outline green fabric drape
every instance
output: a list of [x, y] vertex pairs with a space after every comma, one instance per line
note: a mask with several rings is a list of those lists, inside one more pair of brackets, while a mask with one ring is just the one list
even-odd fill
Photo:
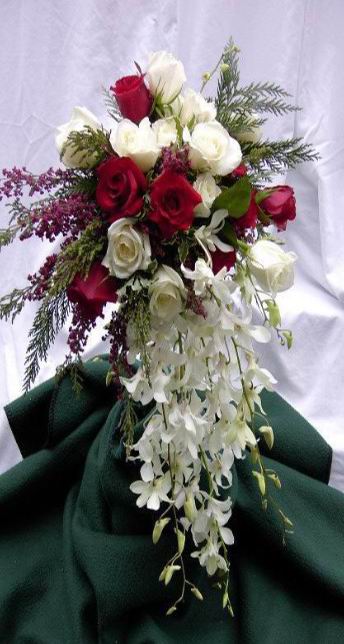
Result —
[[275, 447], [266, 457], [267, 466], [276, 470], [284, 486], [275, 495], [280, 506], [295, 524], [295, 531], [284, 548], [279, 527], [273, 516], [262, 511], [257, 485], [251, 474], [252, 467], [248, 458], [238, 463], [232, 526], [237, 541], [230, 549], [231, 571], [231, 596], [235, 614], [233, 620], [221, 607], [221, 598], [195, 560], [189, 564], [189, 575], [206, 597], [201, 603], [191, 595], [179, 611], [169, 618], [164, 613], [179, 591], [178, 579], [165, 588], [158, 580], [159, 573], [174, 548], [174, 538], [167, 528], [159, 543], [154, 547], [151, 536], [155, 513], [138, 509], [128, 484], [137, 477], [134, 465], [125, 463], [120, 454], [118, 425], [122, 402], [113, 403], [113, 392], [105, 387], [106, 359], [100, 358], [85, 365], [84, 391], [77, 399], [67, 377], [58, 386], [50, 380], [6, 408], [12, 430], [24, 457], [23, 461], [0, 477], [0, 642], [6, 644], [88, 644], [101, 643], [152, 644], [193, 643], [288, 644], [309, 643], [330, 644], [344, 641], [344, 495], [327, 486], [331, 459], [331, 449], [311, 426], [276, 394], [264, 393], [263, 403], [275, 430]]

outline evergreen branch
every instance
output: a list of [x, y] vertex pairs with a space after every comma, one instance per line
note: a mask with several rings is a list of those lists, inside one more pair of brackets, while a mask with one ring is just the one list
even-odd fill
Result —
[[91, 266], [98, 257], [103, 255], [106, 244], [106, 236], [104, 232], [102, 220], [94, 219], [85, 229], [77, 240], [71, 242], [65, 246], [58, 256], [54, 272], [49, 290], [49, 296], [57, 296], [67, 288], [77, 274], [84, 276], [88, 274]]
[[[300, 109], [285, 100], [291, 95], [279, 85], [271, 82], [259, 82], [240, 87], [239, 63], [238, 50], [231, 38], [222, 57], [223, 62], [219, 79], [215, 104], [217, 111], [217, 120], [232, 133], [250, 130], [250, 125], [249, 121], [253, 114], [271, 114], [278, 116]], [[258, 116], [255, 120], [256, 125], [262, 124], [262, 120]], [[253, 125], [251, 121], [251, 129]]]
[[122, 119], [122, 116], [118, 104], [114, 95], [110, 91], [105, 88], [103, 88], [104, 103], [108, 113], [111, 118], [118, 122]]
[[55, 376], [57, 382], [61, 382], [63, 378], [67, 377], [71, 378], [72, 388], [77, 397], [81, 394], [83, 388], [84, 370], [84, 366], [82, 360], [78, 355], [76, 361], [70, 353], [66, 358], [64, 363], [57, 368]]
[[301, 138], [292, 138], [281, 141], [262, 141], [258, 143], [248, 143], [242, 145], [243, 155], [243, 161], [250, 166], [252, 176], [256, 179], [268, 179], [270, 174], [282, 173], [287, 168], [293, 168], [300, 163], [317, 160], [320, 156], [315, 151], [310, 144], [303, 143]]
[[75, 181], [70, 187], [69, 194], [85, 194], [91, 198], [95, 195], [97, 184], [97, 177], [93, 171], [84, 171], [81, 175], [81, 173], [75, 177]]
[[38, 374], [40, 366], [40, 362], [46, 360], [49, 348], [54, 341], [57, 334], [63, 326], [66, 320], [70, 310], [70, 304], [65, 292], [61, 292], [55, 297], [48, 295], [45, 299], [35, 315], [34, 322], [29, 334], [29, 343], [27, 349], [25, 361], [25, 371], [23, 387], [25, 392], [29, 391]]
[[95, 130], [89, 126], [84, 126], [83, 130], [75, 130], [71, 131], [61, 151], [61, 159], [69, 146], [73, 151], [72, 156], [76, 155], [80, 155], [80, 164], [86, 159], [92, 159], [92, 166], [96, 166], [104, 160], [106, 156], [113, 153], [109, 139], [109, 133], [102, 128]]
[[11, 244], [15, 239], [18, 233], [21, 229], [20, 225], [14, 224], [6, 228], [2, 229], [0, 229], [0, 252], [3, 247]]
[[12, 323], [17, 315], [21, 312], [25, 304], [27, 297], [27, 295], [31, 287], [29, 286], [22, 289], [15, 289], [10, 293], [1, 297], [0, 300], [0, 319], [4, 319], [6, 321], [10, 318]]

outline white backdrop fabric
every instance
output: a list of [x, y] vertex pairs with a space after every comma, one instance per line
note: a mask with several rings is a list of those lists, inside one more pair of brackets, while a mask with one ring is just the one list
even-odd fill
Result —
[[[201, 74], [213, 66], [231, 34], [241, 50], [242, 81], [274, 80], [286, 88], [304, 110], [282, 119], [271, 119], [265, 129], [267, 135], [279, 137], [302, 136], [316, 147], [322, 158], [317, 163], [303, 166], [279, 179], [295, 187], [298, 209], [297, 218], [285, 234], [286, 246], [298, 253], [295, 288], [279, 298], [285, 326], [293, 329], [295, 340], [290, 352], [275, 343], [262, 351], [262, 360], [278, 379], [277, 391], [312, 423], [334, 449], [331, 484], [344, 491], [344, 218], [344, 134], [343, 119], [344, 87], [344, 42], [343, 38], [344, 2], [339, 0], [74, 0], [3, 0], [0, 4], [1, 91], [0, 100], [0, 167], [25, 166], [38, 172], [58, 163], [54, 142], [54, 127], [68, 120], [73, 105], [85, 105], [101, 118], [106, 118], [101, 93], [102, 84], [107, 87], [118, 77], [133, 72], [133, 59], [145, 67], [147, 55], [151, 50], [168, 49], [184, 61], [189, 85], [199, 88]], [[30, 305], [14, 325], [0, 323], [0, 408], [20, 394], [27, 337], [36, 306]], [[31, 240], [23, 245], [18, 242], [0, 254], [0, 292], [4, 293], [24, 284], [27, 274], [38, 269], [47, 253], [48, 246], [39, 240]], [[21, 458], [1, 410], [0, 469], [4, 471]], [[65, 355], [66, 334], [61, 334], [39, 376], [39, 382], [51, 376]], [[89, 355], [101, 352], [100, 331], [93, 334]], [[7, 221], [6, 209], [0, 204], [1, 222]]]

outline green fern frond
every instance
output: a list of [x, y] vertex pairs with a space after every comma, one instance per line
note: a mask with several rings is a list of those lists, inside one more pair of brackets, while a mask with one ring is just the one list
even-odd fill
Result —
[[65, 323], [70, 311], [70, 304], [65, 292], [61, 292], [55, 297], [47, 296], [36, 313], [32, 327], [29, 334], [29, 342], [26, 354], [25, 363], [25, 372], [23, 386], [24, 391], [27, 392], [35, 380], [38, 374], [40, 366], [40, 362], [46, 360], [49, 348], [55, 340], [57, 334], [61, 329]]

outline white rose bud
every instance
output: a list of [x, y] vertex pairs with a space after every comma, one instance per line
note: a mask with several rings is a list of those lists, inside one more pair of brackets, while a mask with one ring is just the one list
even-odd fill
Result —
[[157, 120], [153, 125], [152, 128], [156, 138], [157, 145], [160, 147], [167, 147], [177, 142], [177, 135], [176, 124], [174, 118], [170, 117], [171, 118], [161, 119]]
[[214, 103], [206, 101], [203, 96], [192, 89], [188, 89], [184, 94], [182, 108], [180, 114], [180, 119], [183, 126], [189, 124], [194, 119], [195, 123], [215, 121], [216, 117], [216, 109]]
[[188, 129], [184, 127], [184, 141], [189, 144], [190, 149], [189, 156], [192, 168], [201, 171], [209, 171], [214, 175], [224, 176], [230, 173], [241, 163], [242, 157], [242, 153], [239, 143], [233, 138], [229, 134], [221, 124], [217, 121], [213, 121], [208, 123], [200, 123], [195, 126], [191, 135]]
[[165, 51], [158, 51], [150, 55], [148, 67], [146, 72], [146, 76], [149, 88], [153, 96], [160, 95], [163, 103], [169, 103], [179, 94], [186, 79], [183, 63], [176, 59], [172, 54]]
[[266, 292], [270, 292], [274, 295], [279, 292], [289, 289], [294, 284], [294, 264], [297, 258], [296, 254], [292, 252], [286, 252], [277, 244], [269, 240], [262, 239], [256, 242], [249, 251], [249, 267], [259, 286]]
[[145, 117], [138, 125], [127, 119], [123, 119], [113, 131], [110, 136], [110, 142], [115, 152], [121, 157], [128, 157], [132, 159], [143, 172], [148, 172], [155, 164], [160, 151], [156, 141], [156, 137], [153, 131], [148, 117]]
[[183, 281], [177, 272], [169, 266], [162, 265], [158, 270], [149, 288], [150, 298], [150, 312], [155, 320], [161, 322], [169, 322], [179, 314], [183, 309], [183, 303], [186, 293]]
[[196, 206], [194, 210], [196, 217], [200, 217], [207, 218], [210, 214], [210, 209], [216, 197], [221, 193], [221, 189], [219, 187], [216, 183], [214, 177], [209, 173], [199, 174], [193, 185], [194, 189], [200, 194], [202, 198], [202, 202]]
[[88, 126], [95, 130], [100, 129], [101, 125], [100, 121], [86, 107], [74, 107], [70, 121], [58, 127], [55, 139], [56, 146], [60, 155], [61, 155], [64, 148], [62, 161], [67, 168], [89, 168], [93, 166], [95, 162], [93, 155], [85, 155], [85, 152], [80, 151], [76, 152], [74, 146], [71, 145], [65, 146], [70, 133], [74, 131], [81, 131], [86, 126]]
[[125, 279], [129, 277], [139, 270], [146, 270], [150, 264], [151, 256], [151, 249], [148, 235], [139, 231], [134, 226], [135, 218], [122, 218], [112, 223], [108, 230], [108, 248], [102, 264], [109, 269], [110, 274], [121, 279]]

